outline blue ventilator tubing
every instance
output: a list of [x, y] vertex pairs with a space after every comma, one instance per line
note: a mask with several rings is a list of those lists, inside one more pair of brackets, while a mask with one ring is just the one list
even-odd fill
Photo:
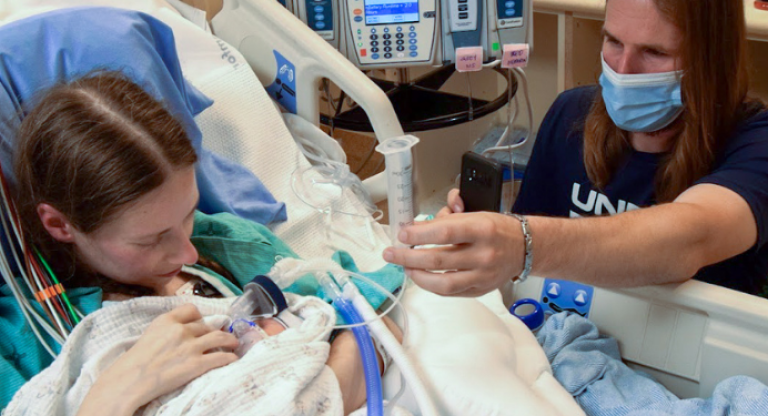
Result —
[[[532, 331], [538, 330], [544, 324], [544, 314], [543, 309], [539, 302], [530, 298], [525, 298], [517, 301], [509, 309], [510, 313], [518, 318]], [[534, 308], [533, 312], [526, 314], [519, 314], [516, 309], [524, 305], [532, 305]]]
[[[383, 416], [383, 402], [382, 383], [375, 349], [369, 333], [365, 326], [357, 326], [351, 328], [359, 347], [363, 364], [366, 383], [367, 415], [372, 416]], [[365, 322], [350, 301], [342, 297], [338, 297], [332, 301], [334, 305], [347, 324], [353, 324]]]

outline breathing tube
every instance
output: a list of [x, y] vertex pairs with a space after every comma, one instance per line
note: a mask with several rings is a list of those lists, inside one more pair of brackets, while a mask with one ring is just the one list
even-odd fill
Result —
[[[292, 284], [299, 278], [308, 274], [312, 275], [316, 278], [333, 302], [340, 314], [349, 309], [354, 310], [358, 317], [355, 324], [342, 315], [349, 325], [337, 325], [336, 328], [360, 329], [368, 341], [372, 344], [370, 337], [363, 328], [364, 324], [381, 344], [401, 371], [402, 388], [389, 403], [387, 407], [392, 406], [394, 401], [399, 397], [407, 381], [423, 416], [437, 416], [438, 413], [429, 393], [413, 363], [403, 347], [381, 318], [386, 315], [396, 306], [402, 307], [400, 300], [405, 290], [405, 281], [398, 297], [394, 295], [367, 277], [343, 269], [337, 263], [326, 259], [309, 261], [291, 258], [286, 258], [279, 261], [268, 274], [280, 287], [285, 288]], [[380, 314], [375, 311], [353, 282], [352, 278], [362, 281], [375, 288], [392, 300], [392, 304]], [[375, 397], [368, 392], [368, 414], [375, 415], [372, 405], [380, 409], [383, 405], [382, 396]], [[371, 356], [375, 362], [371, 368], [376, 378], [381, 383], [374, 351]], [[407, 338], [407, 313], [403, 308], [403, 333]], [[366, 374], [366, 384], [368, 379]]]
[[[375, 349], [371, 336], [364, 326], [360, 325], [350, 328], [357, 342], [361, 356], [365, 378], [366, 388], [367, 415], [376, 416], [383, 416], [383, 400], [382, 383]], [[339, 289], [336, 283], [326, 274], [319, 274], [318, 277], [322, 286], [328, 295], [332, 297], [334, 307], [348, 324], [357, 324], [365, 322], [354, 306]], [[355, 296], [363, 297], [358, 291]]]

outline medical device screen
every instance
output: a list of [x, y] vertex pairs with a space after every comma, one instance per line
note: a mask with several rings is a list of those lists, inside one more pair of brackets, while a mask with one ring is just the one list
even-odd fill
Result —
[[366, 25], [401, 23], [413, 23], [419, 21], [419, 6], [417, 0], [410, 1], [408, 0], [364, 0], [365, 12], [365, 21]]

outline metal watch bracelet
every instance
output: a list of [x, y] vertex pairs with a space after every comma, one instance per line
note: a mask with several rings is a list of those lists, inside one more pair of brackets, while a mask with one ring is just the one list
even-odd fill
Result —
[[531, 271], [533, 262], [533, 249], [532, 236], [527, 218], [518, 214], [510, 213], [505, 213], [505, 214], [513, 217], [520, 222], [524, 239], [524, 264], [523, 269], [520, 275], [512, 278], [512, 283], [522, 283], [527, 279]]

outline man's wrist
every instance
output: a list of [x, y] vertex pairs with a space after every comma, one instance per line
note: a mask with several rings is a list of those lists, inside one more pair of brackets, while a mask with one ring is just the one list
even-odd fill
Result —
[[523, 256], [523, 265], [521, 273], [519, 275], [512, 278], [512, 283], [522, 283], [527, 279], [531, 272], [533, 264], [533, 240], [529, 222], [526, 217], [512, 213], [505, 213], [519, 221], [523, 237], [523, 245], [524, 249]]

